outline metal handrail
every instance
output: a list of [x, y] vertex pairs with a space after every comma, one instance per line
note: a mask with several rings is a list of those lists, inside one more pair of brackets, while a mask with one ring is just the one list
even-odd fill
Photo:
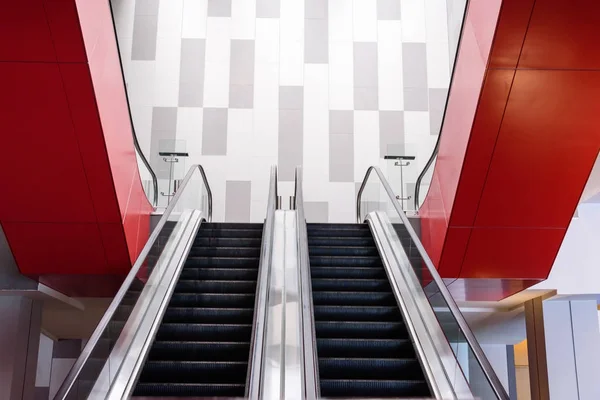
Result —
[[270, 275], [272, 260], [275, 218], [275, 212], [277, 208], [277, 167], [272, 165], [270, 175], [270, 182], [267, 206], [267, 212], [263, 232], [263, 242], [261, 248], [259, 271], [260, 275], [257, 282], [256, 296], [257, 297], [253, 320], [257, 322], [252, 334], [249, 365], [247, 380], [247, 397], [251, 400], [257, 400], [261, 398], [261, 381], [264, 361], [262, 356], [265, 345], [266, 331], [266, 321], [268, 302], [268, 278]]
[[318, 364], [316, 361], [316, 337], [313, 317], [311, 313], [313, 309], [312, 298], [312, 288], [310, 276], [310, 272], [306, 218], [304, 213], [302, 167], [297, 167], [295, 173], [295, 207], [297, 214], [298, 260], [298, 269], [300, 280], [300, 285], [301, 291], [300, 296], [302, 308], [302, 334], [300, 338], [303, 351], [301, 351], [303, 364], [302, 374], [304, 383], [303, 387], [304, 391], [302, 398], [312, 400], [320, 397], [319, 386], [317, 385], [318, 377]]
[[191, 166], [183, 180], [181, 185], [153, 231], [129, 273], [94, 331], [86, 345], [65, 379], [54, 398], [56, 400], [61, 400], [66, 399], [70, 391], [87, 362], [105, 330], [112, 319], [118, 307], [123, 300], [139, 271], [159, 236], [170, 215], [192, 177], [196, 168], [200, 172], [203, 182], [207, 190], [208, 200], [208, 210], [207, 221], [212, 221], [212, 192], [202, 165], [196, 165]]
[[119, 58], [120, 67], [124, 84], [124, 89], [130, 123], [132, 131], [133, 142], [136, 152], [149, 172], [151, 176], [153, 187], [153, 196], [152, 203], [153, 207], [157, 207], [158, 203], [158, 184], [157, 177], [144, 154], [139, 143], [135, 129], [134, 123], [131, 110], [127, 88], [125, 84], [125, 77], [119, 44], [116, 25], [114, 18], [114, 13], [112, 3], [108, 1], [113, 23], [113, 26], [117, 51]]
[[406, 216], [404, 211], [397, 200], [393, 191], [379, 167], [372, 166], [368, 168], [360, 188], [357, 195], [357, 221], [361, 223], [361, 200], [363, 192], [370, 175], [373, 170], [377, 173], [378, 177], [395, 209], [411, 238], [429, 272], [432, 279], [437, 285], [442, 296], [448, 305], [451, 313], [454, 317], [467, 342], [471, 348], [481, 368], [497, 398], [503, 400], [509, 400], [509, 397], [475, 337], [459, 309], [457, 305], [427, 253], [414, 229]]

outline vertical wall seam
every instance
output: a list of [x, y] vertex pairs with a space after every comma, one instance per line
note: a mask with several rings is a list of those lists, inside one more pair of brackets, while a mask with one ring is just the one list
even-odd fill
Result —
[[575, 373], [575, 377], [577, 393], [577, 399], [581, 399], [580, 395], [579, 386], [578, 376], [577, 357], [575, 342], [575, 336], [573, 324], [572, 306], [572, 302], [570, 301], [568, 302], [569, 306], [569, 318], [571, 334], [571, 340], [573, 352], [574, 363]]

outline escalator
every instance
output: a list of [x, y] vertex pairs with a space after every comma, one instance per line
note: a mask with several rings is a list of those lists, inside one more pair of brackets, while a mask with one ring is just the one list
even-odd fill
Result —
[[156, 396], [245, 397], [253, 326], [253, 320], [260, 255], [263, 224], [204, 223], [199, 230], [191, 248], [151, 348], [134, 392], [134, 396]]
[[360, 397], [364, 398], [383, 397], [408, 398], [431, 397], [431, 393], [404, 319], [400, 311], [370, 230], [368, 224], [307, 224], [307, 230], [318, 363], [320, 392], [322, 397]]

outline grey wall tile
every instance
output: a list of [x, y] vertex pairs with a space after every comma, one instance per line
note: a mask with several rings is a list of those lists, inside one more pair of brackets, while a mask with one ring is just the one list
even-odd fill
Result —
[[203, 116], [202, 152], [202, 155], [227, 155], [227, 109], [223, 108], [205, 108]]
[[209, 17], [231, 17], [231, 8], [232, 0], [208, 0], [208, 4], [207, 15]]
[[350, 110], [330, 110], [329, 117], [329, 134], [354, 134], [354, 112]]
[[183, 38], [181, 44], [180, 78], [179, 87], [179, 106], [190, 107], [201, 107], [203, 104], [202, 100], [203, 96], [205, 64], [205, 39], [197, 39]]
[[408, 183], [405, 183], [405, 188], [404, 197], [410, 197], [410, 199], [404, 201], [404, 205], [406, 209], [413, 210], [415, 209], [414, 202], [415, 191], [416, 185], [417, 184], [413, 182], [411, 183], [406, 182]]
[[281, 86], [279, 93], [279, 109], [303, 109], [303, 86]]
[[377, 0], [377, 16], [378, 20], [401, 20], [401, 0]]
[[254, 84], [254, 78], [255, 42], [252, 40], [231, 40], [230, 84], [246, 85], [250, 85]]
[[328, 19], [305, 19], [305, 29], [304, 33], [305, 37], [304, 46], [304, 57], [305, 63], [325, 64], [328, 63]]
[[440, 133], [448, 92], [448, 89], [438, 88], [429, 88], [429, 100], [430, 122], [431, 134], [436, 135]]
[[53, 358], [76, 358], [80, 355], [81, 351], [81, 339], [69, 339], [67, 340], [59, 340], [54, 343], [53, 352]]
[[131, 57], [132, 60], [155, 60], [156, 56], [156, 49], [157, 29], [158, 15], [136, 15], [134, 18], [134, 22]]
[[225, 215], [225, 221], [230, 222], [250, 222], [251, 195], [251, 181], [226, 181], [226, 192]]
[[49, 398], [49, 387], [35, 387], [34, 398], [34, 400], [48, 400]]
[[235, 85], [231, 84], [229, 88], [229, 108], [236, 108], [249, 109], [253, 108], [254, 90], [254, 85]]
[[397, 151], [404, 147], [404, 115], [403, 111], [379, 111], [379, 118], [380, 144], [380, 157], [384, 157], [386, 155], [403, 155], [405, 154], [392, 153], [392, 151]]
[[404, 111], [428, 111], [428, 88], [422, 88], [404, 87]]
[[354, 182], [354, 136], [351, 134], [329, 134], [329, 182]]
[[314, 202], [304, 201], [304, 207], [306, 219], [308, 223], [315, 222], [329, 222], [328, 210], [329, 206], [328, 202]]
[[408, 87], [427, 88], [427, 70], [426, 47], [426, 43], [403, 43], [402, 47], [403, 57], [403, 81], [404, 87]]
[[135, 3], [135, 12], [134, 10], [135, 15], [158, 15], [159, 0], [136, 0]]
[[357, 42], [354, 45], [354, 87], [378, 87], [377, 48], [377, 43]]
[[175, 140], [176, 138], [177, 114], [177, 107], [154, 107], [152, 111], [151, 136], [150, 145], [150, 162], [158, 178], [163, 179], [168, 178], [169, 174], [168, 166], [161, 158], [158, 153], [164, 149], [165, 145]]
[[312, 19], [324, 19], [328, 18], [328, 1], [320, 0], [305, 0], [305, 18]]
[[373, 87], [354, 87], [354, 110], [378, 110], [378, 90], [377, 85]]
[[256, 18], [279, 18], [280, 14], [280, 0], [256, 0]]
[[279, 112], [279, 128], [278, 151], [278, 179], [282, 181], [294, 181], [295, 169], [297, 166], [302, 165], [303, 159], [303, 111], [299, 109], [281, 109]]

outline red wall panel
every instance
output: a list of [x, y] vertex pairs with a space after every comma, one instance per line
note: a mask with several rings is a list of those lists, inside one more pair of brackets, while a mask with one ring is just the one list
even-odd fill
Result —
[[[434, 176], [440, 186], [429, 191], [421, 211], [424, 243], [436, 262], [441, 275], [446, 278], [459, 278], [452, 284], [459, 296], [476, 300], [502, 298], [546, 278], [550, 270], [600, 148], [600, 97], [597, 93], [600, 86], [600, 55], [595, 49], [600, 41], [600, 2], [581, 0], [569, 2], [559, 0], [504, 0], [497, 22], [490, 10], [481, 10], [489, 4], [483, 0], [471, 0], [458, 55]], [[483, 295], [486, 284], [489, 292]]]
[[134, 151], [130, 121], [109, 3], [68, 0], [26, 0], [21, 2], [0, 1], [0, 35], [11, 38], [0, 43], [0, 130], [5, 151], [0, 161], [0, 179], [9, 195], [0, 197], [0, 221], [21, 272], [70, 295], [110, 295], [131, 267], [148, 235], [150, 206], [142, 189]]

